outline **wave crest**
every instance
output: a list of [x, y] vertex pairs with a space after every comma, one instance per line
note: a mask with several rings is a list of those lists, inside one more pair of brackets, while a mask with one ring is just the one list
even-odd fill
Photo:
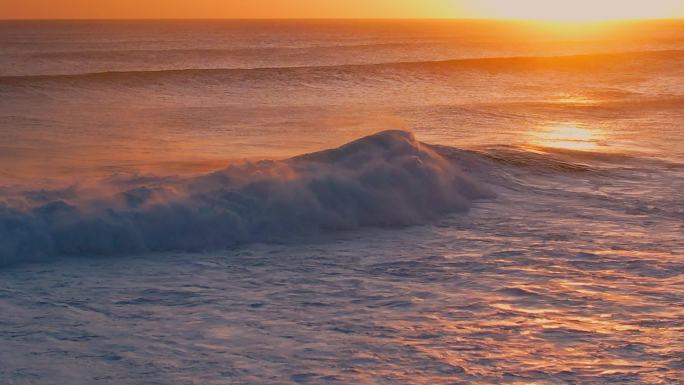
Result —
[[235, 165], [211, 174], [190, 179], [148, 178], [110, 181], [107, 188], [119, 187], [119, 192], [97, 199], [76, 193], [74, 198], [49, 201], [27, 208], [0, 207], [0, 265], [54, 258], [61, 255], [90, 257], [158, 251], [197, 251], [230, 247], [245, 242], [272, 240], [294, 235], [306, 235], [328, 230], [353, 229], [365, 226], [401, 226], [421, 223], [447, 212], [466, 211], [474, 200], [493, 196], [487, 186], [461, 169], [458, 162], [444, 157], [427, 145], [418, 142], [412, 134], [404, 131], [385, 131], [334, 149], [301, 156], [283, 161], [265, 161]]

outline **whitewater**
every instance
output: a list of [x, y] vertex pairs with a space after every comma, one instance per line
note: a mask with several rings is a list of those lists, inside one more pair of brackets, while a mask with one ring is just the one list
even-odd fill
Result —
[[684, 377], [684, 74], [684, 24], [676, 21], [621, 23], [582, 33], [541, 30], [527, 24], [475, 21], [306, 21], [65, 22], [0, 22], [0, 384], [8, 384], [518, 384], [678, 384]]

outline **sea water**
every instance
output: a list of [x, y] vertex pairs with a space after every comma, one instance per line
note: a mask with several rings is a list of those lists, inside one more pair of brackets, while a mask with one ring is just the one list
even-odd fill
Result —
[[15, 384], [389, 384], [677, 384], [684, 374], [684, 23], [671, 21], [556, 26], [484, 21], [64, 21], [60, 22], [0, 22], [0, 383]]

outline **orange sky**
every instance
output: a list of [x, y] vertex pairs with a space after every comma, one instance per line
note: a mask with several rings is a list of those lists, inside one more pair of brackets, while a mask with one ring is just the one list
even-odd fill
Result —
[[467, 0], [0, 0], [0, 19], [129, 18], [471, 18], [475, 17], [559, 20], [594, 20], [648, 18], [684, 18], [684, 0]]

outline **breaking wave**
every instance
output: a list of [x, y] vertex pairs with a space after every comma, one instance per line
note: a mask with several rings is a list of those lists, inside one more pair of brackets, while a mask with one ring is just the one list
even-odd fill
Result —
[[275, 240], [290, 236], [315, 234], [322, 231], [359, 228], [366, 226], [403, 226], [421, 223], [448, 212], [467, 211], [473, 201], [494, 196], [465, 157], [441, 155], [435, 148], [418, 142], [411, 133], [400, 131], [385, 131], [353, 142], [338, 148], [280, 161], [265, 161], [235, 165], [211, 174], [187, 179], [154, 177], [112, 178], [97, 189], [68, 189], [60, 191], [24, 192], [8, 198], [0, 207], [0, 265], [52, 259], [61, 256], [92, 257], [160, 251], [199, 251], [232, 247], [247, 242]]

